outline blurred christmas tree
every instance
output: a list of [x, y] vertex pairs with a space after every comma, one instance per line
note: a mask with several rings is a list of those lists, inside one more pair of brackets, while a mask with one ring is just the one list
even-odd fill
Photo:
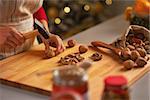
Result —
[[[107, 19], [110, 18], [115, 15], [115, 12], [111, 13], [109, 9], [106, 8], [111, 8], [112, 4], [112, 0], [44, 0], [44, 7], [46, 11], [49, 21], [49, 28], [52, 33], [57, 34], [63, 38], [66, 38], [75, 34], [90, 27]], [[114, 2], [112, 6], [116, 6]]]

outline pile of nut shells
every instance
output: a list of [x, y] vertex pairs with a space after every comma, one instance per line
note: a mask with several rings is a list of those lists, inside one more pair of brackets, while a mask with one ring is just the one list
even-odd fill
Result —
[[73, 65], [84, 60], [86, 58], [82, 57], [79, 53], [72, 53], [74, 54], [69, 54], [64, 57], [61, 57], [61, 58], [58, 63], [60, 63], [62, 65]]
[[[86, 58], [80, 55], [83, 54], [87, 52], [88, 51], [88, 47], [84, 45], [80, 45], [78, 49], [78, 52], [66, 55], [65, 57], [61, 57], [59, 61], [57, 62], [61, 65], [73, 65], [78, 63], [84, 60]], [[102, 55], [98, 53], [93, 53], [95, 54], [92, 54], [89, 58], [94, 61], [98, 61], [102, 59]], [[76, 41], [71, 39], [72, 40], [68, 40], [66, 48], [71, 48], [75, 46], [76, 46], [77, 42]]]
[[149, 59], [148, 55], [150, 51], [149, 52], [150, 48], [150, 41], [146, 40], [146, 39], [142, 33], [134, 34], [135, 33], [131, 33], [129, 34], [128, 34], [126, 38], [125, 47], [121, 47], [122, 50], [120, 56], [121, 59], [124, 60], [123, 64], [125, 69], [128, 69], [126, 70], [131, 69], [137, 67], [144, 67], [147, 63], [147, 62]]

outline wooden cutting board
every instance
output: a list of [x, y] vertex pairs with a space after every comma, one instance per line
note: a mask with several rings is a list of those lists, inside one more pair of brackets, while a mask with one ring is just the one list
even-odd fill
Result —
[[[36, 74], [49, 70], [52, 70], [57, 67], [58, 67], [58, 60], [68, 54], [78, 52], [78, 45], [72, 48], [70, 48], [66, 50], [62, 53], [57, 56], [50, 59], [45, 59], [44, 50], [44, 45], [42, 44], [37, 46], [36, 46], [31, 49], [27, 51], [0, 61], [0, 81], [1, 83], [20, 88], [27, 90], [36, 92], [41, 94], [50, 95], [50, 94], [52, 90], [52, 74], [51, 72], [40, 76]], [[89, 47], [89, 49], [87, 53], [81, 55], [85, 57], [85, 58], [89, 60], [89, 55], [90, 57], [93, 53], [98, 52], [102, 54], [103, 56], [102, 60], [95, 62], [93, 62], [91, 67], [90, 67], [86, 70], [89, 76], [89, 92], [91, 100], [99, 100], [101, 94], [103, 89], [103, 80], [106, 76], [111, 75], [123, 75], [128, 79], [129, 85], [129, 86], [149, 71], [150, 63], [150, 62], [143, 68], [132, 69], [132, 70], [127, 71], [123, 71], [122, 68], [122, 63], [120, 59], [110, 51], [106, 49], [98, 49], [93, 47]]]

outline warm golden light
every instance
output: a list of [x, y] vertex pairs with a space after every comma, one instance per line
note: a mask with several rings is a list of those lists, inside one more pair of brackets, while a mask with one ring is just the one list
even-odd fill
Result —
[[71, 11], [70, 7], [65, 7], [64, 10], [65, 13], [69, 13]]
[[55, 21], [56, 24], [60, 24], [61, 23], [61, 19], [60, 18], [56, 18]]
[[134, 7], [134, 12], [136, 12], [136, 14], [143, 15], [149, 15], [150, 11], [150, 1], [146, 0], [136, 0]]
[[107, 5], [111, 5], [112, 4], [112, 0], [105, 0], [105, 2]]
[[90, 6], [89, 5], [85, 5], [84, 8], [85, 11], [89, 11], [90, 10]]

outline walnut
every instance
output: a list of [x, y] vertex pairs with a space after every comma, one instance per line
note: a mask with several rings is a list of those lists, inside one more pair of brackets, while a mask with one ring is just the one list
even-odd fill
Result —
[[88, 47], [83, 45], [80, 45], [79, 47], [79, 51], [81, 54], [87, 52], [88, 51]]
[[76, 41], [72, 39], [70, 40], [68, 40], [67, 44], [68, 42], [68, 47], [74, 47], [76, 45]]
[[135, 65], [134, 61], [130, 60], [127, 60], [123, 62], [124, 69], [128, 70], [133, 68]]
[[138, 58], [135, 63], [137, 64], [137, 67], [144, 67], [147, 63], [146, 59], [145, 59], [142, 57], [138, 57]]
[[131, 52], [131, 58], [134, 62], [139, 56], [140, 58], [140, 55], [138, 51], [134, 50], [132, 51]]
[[52, 58], [53, 57], [56, 55], [54, 51], [52, 49], [48, 49], [44, 51], [46, 52], [45, 53], [48, 58]]
[[147, 53], [146, 53], [145, 49], [139, 48], [137, 48], [137, 50], [141, 56], [141, 57], [145, 57]]
[[98, 53], [93, 53], [95, 54], [92, 54], [90, 58], [94, 61], [98, 61], [102, 59], [102, 55]]

